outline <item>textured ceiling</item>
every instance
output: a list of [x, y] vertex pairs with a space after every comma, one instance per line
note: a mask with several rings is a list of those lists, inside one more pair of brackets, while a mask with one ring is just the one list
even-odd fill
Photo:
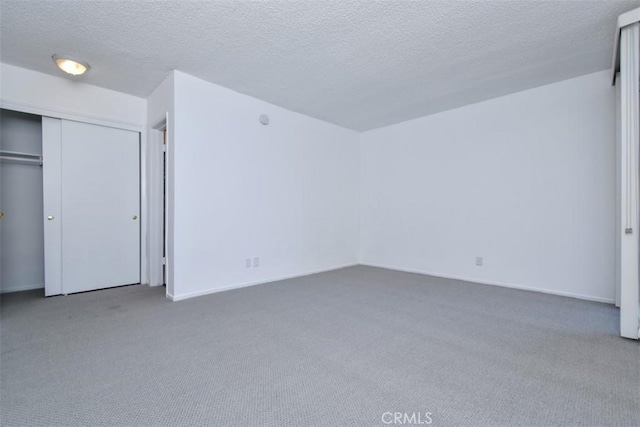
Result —
[[142, 97], [148, 96], [173, 68], [232, 89], [314, 117], [357, 130], [370, 129], [604, 69], [609, 68], [617, 15], [639, 6], [640, 1], [533, 1], [361, 1], [351, 0], [329, 1], [102, 1], [0, 0], [1, 62], [61, 76], [50, 58], [53, 53], [72, 54], [89, 62], [93, 69], [80, 81]]

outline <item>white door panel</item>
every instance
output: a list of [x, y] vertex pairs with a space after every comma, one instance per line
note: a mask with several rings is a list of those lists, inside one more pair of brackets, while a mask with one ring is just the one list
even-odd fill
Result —
[[45, 296], [63, 294], [62, 285], [62, 221], [61, 188], [61, 120], [43, 116], [42, 121], [43, 147], [43, 201], [45, 280]]
[[62, 233], [62, 289], [64, 294], [136, 283], [140, 283], [140, 219], [139, 136], [137, 132], [62, 120], [62, 164], [61, 169]]

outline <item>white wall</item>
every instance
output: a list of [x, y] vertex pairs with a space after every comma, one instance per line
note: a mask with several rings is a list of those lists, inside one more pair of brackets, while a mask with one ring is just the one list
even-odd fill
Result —
[[[360, 256], [362, 263], [482, 282], [527, 288], [609, 302], [614, 300], [615, 90], [611, 87], [608, 72], [603, 71], [361, 134], [362, 211]], [[475, 256], [484, 257], [484, 267], [475, 266]]]
[[175, 99], [174, 101], [174, 72], [171, 72], [155, 90], [151, 93], [147, 99], [147, 124], [152, 128], [164, 120], [168, 111], [172, 116]]
[[[357, 133], [252, 98], [179, 72], [175, 72], [174, 169], [174, 300], [247, 284], [263, 282], [357, 263], [359, 151]], [[260, 267], [245, 268], [245, 258], [260, 257]], [[271, 124], [263, 127], [257, 119], [263, 112], [270, 116]]]
[[[175, 122], [169, 129], [173, 160], [170, 166], [170, 215], [176, 215], [168, 236], [173, 242], [175, 267], [168, 272], [177, 286], [167, 290], [175, 299], [357, 263], [358, 255], [363, 263], [609, 301], [614, 299], [614, 175], [615, 95], [605, 71], [360, 134], [265, 103], [179, 72], [169, 76], [147, 101], [136, 97], [0, 63], [0, 100], [3, 107], [46, 115], [50, 110], [72, 119], [76, 116], [143, 127], [156, 125], [168, 110]], [[260, 257], [260, 267], [245, 268], [245, 258]], [[270, 114], [272, 124], [263, 127], [257, 120], [260, 113]], [[474, 266], [475, 256], [484, 257], [484, 267]]]
[[107, 121], [141, 127], [146, 125], [146, 100], [122, 93], [82, 83], [80, 78], [75, 81], [65, 78], [53, 76], [6, 64], [0, 64], [0, 100], [3, 108], [43, 115], [48, 115], [70, 119], [87, 118], [100, 122]]

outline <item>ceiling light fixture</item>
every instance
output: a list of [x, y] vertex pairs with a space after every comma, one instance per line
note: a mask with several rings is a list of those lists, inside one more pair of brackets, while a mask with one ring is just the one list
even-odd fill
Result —
[[68, 74], [75, 76], [81, 75], [85, 73], [90, 67], [86, 62], [80, 61], [68, 55], [56, 54], [52, 56], [52, 58], [58, 68]]

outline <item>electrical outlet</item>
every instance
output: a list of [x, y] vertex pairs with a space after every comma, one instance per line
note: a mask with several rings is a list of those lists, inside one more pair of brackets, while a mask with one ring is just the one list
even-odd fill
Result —
[[254, 257], [253, 260], [253, 267], [259, 267], [260, 263], [260, 258], [258, 257]]
[[483, 258], [481, 257], [476, 257], [475, 262], [476, 266], [483, 266]]
[[250, 268], [252, 264], [251, 263], [251, 258], [246, 258], [245, 261], [245, 266], [246, 268]]

